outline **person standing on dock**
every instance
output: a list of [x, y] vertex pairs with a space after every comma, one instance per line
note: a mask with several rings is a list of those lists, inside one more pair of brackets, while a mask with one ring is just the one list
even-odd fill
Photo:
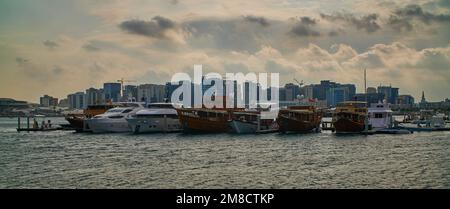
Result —
[[49, 119], [47, 124], [48, 128], [51, 128], [52, 127], [51, 120], [50, 121]]

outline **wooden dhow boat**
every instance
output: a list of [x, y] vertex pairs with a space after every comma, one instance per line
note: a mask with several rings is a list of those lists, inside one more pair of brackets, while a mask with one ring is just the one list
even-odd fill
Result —
[[320, 131], [320, 125], [322, 118], [323, 114], [324, 113], [314, 106], [292, 106], [285, 109], [280, 109], [277, 119], [277, 122], [279, 126], [279, 131], [283, 133], [288, 132], [297, 132], [304, 133], [314, 131]]
[[338, 104], [335, 111], [332, 122], [335, 129], [336, 133], [361, 133], [365, 131], [366, 125], [368, 126], [368, 112], [366, 102], [350, 101], [348, 102], [344, 102]]
[[177, 113], [182, 127], [185, 132], [194, 132], [217, 133], [222, 133], [231, 131], [229, 124], [230, 119], [231, 121], [233, 111], [239, 111], [239, 109], [211, 108], [177, 108]]

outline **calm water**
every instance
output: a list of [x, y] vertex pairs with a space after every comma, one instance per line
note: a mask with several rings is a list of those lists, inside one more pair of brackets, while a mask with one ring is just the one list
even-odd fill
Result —
[[[297, 134], [289, 135], [272, 134], [262, 135], [233, 135], [229, 134], [209, 135], [163, 134], [140, 135], [122, 134], [77, 134], [69, 132], [31, 133], [15, 133], [16, 119], [0, 118], [0, 188], [450, 188], [450, 132], [416, 133], [409, 135], [335, 136], [331, 132], [301, 135]], [[62, 118], [55, 122], [65, 122]]]

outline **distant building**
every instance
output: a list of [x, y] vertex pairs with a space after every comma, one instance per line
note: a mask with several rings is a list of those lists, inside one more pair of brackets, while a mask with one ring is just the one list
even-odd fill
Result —
[[424, 91], [422, 91], [422, 93], [421, 102], [419, 103], [427, 103], [426, 99], [425, 98]]
[[399, 95], [396, 102], [396, 105], [393, 106], [393, 108], [408, 109], [413, 108], [414, 106], [414, 97], [413, 97], [410, 95]]
[[[165, 85], [165, 98], [166, 98], [170, 101], [171, 101], [172, 93], [180, 86], [182, 82], [179, 82], [179, 84], [174, 84], [176, 85], [171, 84], [171, 82], [167, 82]], [[181, 97], [180, 99], [182, 99]]]
[[356, 92], [356, 86], [353, 84], [339, 84], [338, 83], [337, 88], [342, 87], [347, 88], [348, 90], [348, 98], [344, 101], [350, 101], [355, 96]]
[[385, 95], [382, 93], [372, 93], [368, 94], [360, 93], [355, 95], [353, 100], [356, 101], [363, 101], [363, 102], [367, 101], [369, 103], [367, 104], [383, 102]]
[[410, 106], [414, 105], [414, 101], [415, 101], [413, 96], [409, 95], [399, 95], [397, 99], [397, 104], [408, 105], [412, 105]]
[[420, 103], [419, 104], [419, 108], [424, 109], [435, 109], [433, 110], [441, 109], [450, 110], [450, 101], [447, 97], [445, 100], [437, 102], [430, 102], [426, 101], [424, 94], [423, 92], [422, 94], [422, 98]]
[[151, 103], [152, 102], [164, 102], [164, 101], [166, 94], [166, 87], [165, 85], [149, 84], [142, 84], [144, 85], [139, 85], [137, 88], [137, 93], [138, 101]]
[[348, 87], [339, 87], [335, 88], [330, 88], [327, 92], [326, 102], [327, 100], [327, 106], [335, 106], [339, 103], [340, 103], [351, 100], [350, 93], [350, 91]]
[[314, 97], [315, 98], [319, 100], [326, 100], [326, 96], [327, 92], [330, 88], [334, 88], [337, 87], [337, 83], [329, 81], [330, 80], [322, 80], [319, 85], [314, 85], [313, 93]]
[[119, 101], [121, 97], [121, 84], [119, 83], [104, 83], [103, 89], [105, 97], [105, 101], [108, 102], [119, 102]]
[[297, 99], [297, 96], [301, 95], [300, 91], [300, 87], [298, 85], [291, 83], [289, 83], [284, 86], [285, 92], [285, 101], [293, 101]]
[[121, 100], [128, 101], [137, 101], [138, 96], [137, 93], [137, 86], [133, 85], [125, 85], [123, 95], [123, 99]]
[[105, 99], [105, 95], [102, 88], [100, 89], [90, 88], [86, 90], [85, 96], [85, 100], [86, 106], [90, 105], [94, 105], [103, 104], [106, 102]]
[[367, 90], [368, 95], [369, 94], [373, 94], [377, 93], [377, 89], [373, 87], [368, 87]]
[[23, 108], [28, 108], [29, 105], [28, 104], [26, 101], [18, 101], [13, 99], [7, 98], [0, 98], [0, 111], [6, 110], [6, 109]]
[[304, 94], [304, 98], [309, 99], [314, 99], [313, 91], [314, 87], [314, 85], [307, 85], [309, 86], [304, 86], [303, 89]]
[[[330, 94], [330, 89], [340, 89], [340, 91], [346, 91], [344, 96], [344, 101], [348, 101], [353, 99], [356, 93], [356, 88], [354, 84], [342, 84], [334, 82], [327, 80], [323, 80], [318, 84], [314, 84], [303, 87], [303, 91], [305, 98], [310, 99], [316, 99], [320, 101], [324, 101], [325, 104], [333, 104], [336, 102], [332, 101], [328, 101], [327, 97], [331, 99], [332, 99], [331, 95]], [[344, 90], [340, 88], [345, 88], [348, 90]], [[335, 91], [333, 90], [332, 94]]]
[[40, 106], [45, 107], [51, 107], [58, 106], [58, 98], [54, 98], [54, 97], [47, 95], [43, 95], [45, 96], [40, 97]]
[[85, 93], [83, 92], [79, 92], [72, 94], [68, 95], [68, 98], [69, 108], [74, 109], [82, 109], [86, 108], [87, 105], [85, 101]]
[[282, 88], [279, 88], [279, 101], [287, 101], [286, 98], [286, 89], [284, 87], [280, 87]]
[[62, 98], [59, 102], [58, 106], [61, 107], [69, 107], [69, 103], [67, 98], [63, 99]]
[[390, 86], [380, 86], [377, 88], [377, 92], [379, 93], [383, 93], [387, 102], [391, 104], [396, 104], [399, 93], [399, 88], [394, 88]]

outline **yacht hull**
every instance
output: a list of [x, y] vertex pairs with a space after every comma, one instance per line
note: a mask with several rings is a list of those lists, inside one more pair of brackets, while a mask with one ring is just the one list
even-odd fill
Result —
[[242, 134], [255, 133], [256, 133], [258, 129], [258, 125], [254, 123], [249, 122], [245, 122], [236, 120], [232, 120], [230, 123], [230, 125], [234, 133]]
[[274, 127], [265, 125], [260, 125], [259, 130], [258, 129], [258, 124], [250, 122], [245, 122], [238, 120], [233, 120], [231, 121], [230, 122], [230, 126], [233, 132], [238, 134], [242, 134], [261, 133], [269, 133], [278, 131], [278, 129]]
[[128, 124], [132, 132], [136, 134], [143, 133], [148, 133], [169, 132], [179, 132], [183, 130], [180, 123], [178, 119], [164, 118], [130, 118], [128, 119], [127, 120]]
[[88, 125], [90, 129], [93, 133], [118, 133], [131, 132], [131, 128], [129, 127], [128, 122], [124, 119], [111, 120], [97, 119], [89, 119], [87, 120], [86, 120]]

